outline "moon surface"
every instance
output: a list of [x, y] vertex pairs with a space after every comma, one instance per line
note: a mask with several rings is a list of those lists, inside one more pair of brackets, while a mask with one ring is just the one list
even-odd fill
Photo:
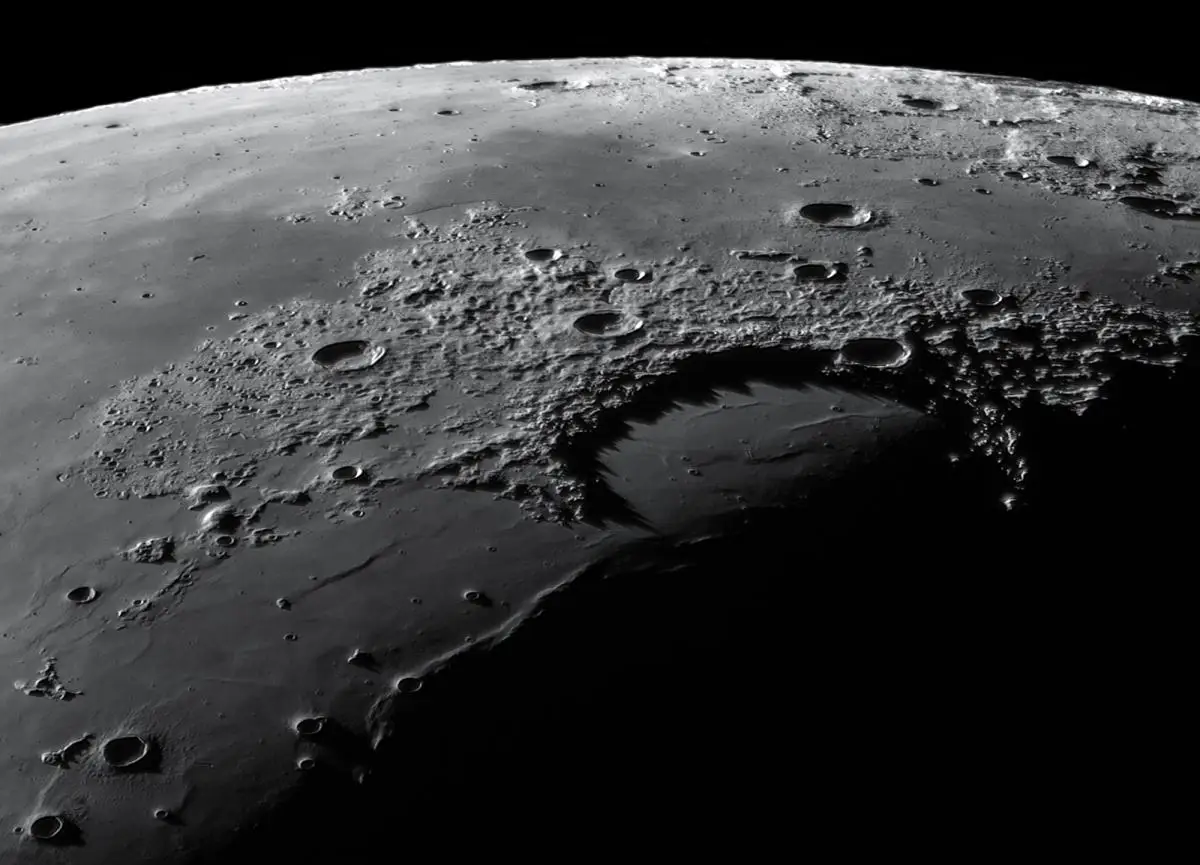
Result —
[[[343, 852], [420, 829], [387, 825], [424, 812], [467, 824], [537, 784], [542, 803], [641, 740], [686, 741], [644, 709], [667, 694], [696, 719], [762, 717], [747, 764], [790, 760], [769, 747], [797, 733], [766, 694], [794, 691], [763, 659], [815, 678], [834, 655], [886, 666], [888, 649], [941, 625], [933, 610], [955, 598], [960, 612], [1007, 604], [984, 594], [1038, 566], [1069, 568], [1086, 532], [1122, 531], [1072, 504], [1195, 472], [1147, 443], [1164, 395], [1194, 384], [1200, 269], [1200, 105], [1108, 89], [925, 70], [754, 60], [628, 58], [421, 65], [203, 88], [0, 127], [0, 658], [13, 684], [0, 692], [0, 862], [202, 862], [327, 842]], [[616, 787], [648, 808], [656, 784], [678, 791], [738, 762], [715, 744], [706, 769], [679, 755]], [[613, 696], [590, 732], [529, 710], [554, 682], [565, 714], [574, 680]], [[1169, 520], [1168, 506], [1125, 498], [1128, 513]], [[389, 817], [366, 809], [401, 793], [418, 799]], [[964, 617], [959, 647], [999, 622]], [[685, 659], [656, 678], [646, 671], [672, 652]]]

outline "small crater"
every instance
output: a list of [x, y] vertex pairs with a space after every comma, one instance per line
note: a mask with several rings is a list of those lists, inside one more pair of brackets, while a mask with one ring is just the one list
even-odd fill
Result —
[[326, 723], [326, 718], [322, 716], [312, 716], [303, 718], [295, 722], [294, 727], [295, 731], [299, 736], [306, 737], [314, 737], [320, 734], [324, 730]]
[[218, 546], [224, 548], [230, 548], [236, 545], [236, 539], [233, 535], [222, 534], [214, 537], [214, 543]]
[[795, 279], [803, 281], [839, 281], [848, 269], [843, 263], [821, 262], [813, 262], [799, 265], [792, 270], [792, 274]]
[[458, 116], [461, 112], [457, 110], [453, 109], [444, 109], [436, 112], [437, 116]]
[[639, 318], [616, 310], [586, 313], [576, 318], [573, 325], [576, 330], [589, 336], [607, 338], [617, 338], [627, 336], [636, 332], [643, 327], [643, 321]]
[[127, 735], [107, 740], [102, 747], [102, 756], [106, 764], [115, 769], [127, 771], [147, 768], [153, 754], [153, 745], [148, 739], [135, 735]]
[[170, 821], [173, 815], [170, 810], [163, 808], [158, 808], [153, 811], [154, 818], [161, 821]]
[[115, 122], [113, 123], [109, 123], [104, 126], [105, 129], [112, 129], [121, 128], [122, 124]]
[[373, 366], [385, 355], [386, 349], [367, 340], [348, 340], [328, 344], [316, 350], [312, 356], [313, 362], [324, 368], [339, 372], [363, 370]]
[[915, 179], [915, 182], [924, 186], [936, 186], [940, 185], [940, 181], [934, 178], [920, 177]]
[[344, 465], [333, 468], [330, 473], [330, 477], [334, 480], [342, 482], [352, 482], [361, 480], [365, 473], [361, 466], [355, 465]]
[[983, 187], [975, 187], [973, 191], [979, 194], [990, 195], [992, 194], [991, 190]]
[[29, 834], [37, 841], [45, 843], [52, 843], [64, 841], [70, 832], [70, 824], [63, 816], [55, 814], [38, 816], [29, 824]]
[[311, 757], [300, 757], [296, 762], [296, 768], [301, 771], [305, 772], [310, 771], [316, 767], [316, 761]]
[[525, 251], [524, 255], [527, 260], [537, 263], [543, 263], [556, 261], [562, 258], [562, 253], [559, 249], [545, 248], [536, 248]]
[[834, 227], [857, 227], [867, 224], [873, 217], [872, 211], [847, 203], [814, 203], [800, 207], [800, 216], [809, 221], [820, 225]]
[[1026, 180], [1031, 178], [1031, 176], [1028, 172], [1012, 170], [1006, 170], [1001, 174], [1005, 177], [1013, 179]]
[[492, 600], [483, 592], [476, 590], [468, 590], [463, 592], [463, 599], [469, 603], [477, 606], [486, 607], [492, 606]]
[[993, 290], [975, 288], [977, 289], [966, 289], [961, 292], [962, 297], [977, 307], [993, 307], [998, 305], [1002, 301], [1002, 296], [997, 292]]
[[648, 280], [650, 275], [648, 271], [635, 268], [620, 268], [613, 272], [613, 277], [624, 282], [642, 282]]
[[1093, 167], [1094, 163], [1089, 159], [1085, 157], [1077, 155], [1052, 155], [1047, 157], [1048, 161], [1056, 165], [1073, 168], [1086, 168]]
[[693, 157], [702, 157], [708, 155], [703, 151], [689, 151], [689, 155]]
[[944, 105], [941, 101], [927, 98], [913, 97], [906, 97], [901, 100], [905, 106], [921, 110], [940, 110]]
[[898, 367], [908, 360], [909, 350], [900, 341], [883, 338], [862, 338], [849, 341], [843, 348], [840, 355], [842, 361], [849, 364], [874, 367]]
[[94, 587], [88, 586], [80, 586], [69, 590], [66, 594], [67, 600], [80, 605], [91, 603], [98, 597], [99, 593]]
[[395, 683], [395, 688], [398, 693], [405, 694], [414, 694], [421, 690], [423, 683], [421, 679], [416, 677], [402, 677]]

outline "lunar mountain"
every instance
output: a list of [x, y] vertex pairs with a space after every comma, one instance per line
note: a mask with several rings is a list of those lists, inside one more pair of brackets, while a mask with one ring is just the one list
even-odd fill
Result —
[[[838, 827], [918, 799], [958, 820], [961, 790], [1023, 788], [1026, 800], [1051, 807], [1047, 771], [1097, 784], [1097, 690], [1126, 687], [1117, 636], [1129, 622], [1180, 608], [1162, 574], [1190, 514], [1178, 501], [1197, 479], [1181, 414], [1196, 384], [1200, 253], [1200, 105], [1120, 91], [950, 72], [799, 62], [630, 58], [452, 64], [339, 73], [191, 90], [0, 127], [0, 660], [10, 683], [0, 690], [0, 862], [145, 863], [364, 859], [365, 851], [456, 843], [433, 825], [521, 847], [572, 820], [612, 836], [649, 827], [712, 845], [720, 828], [761, 839], [801, 819]], [[1178, 631], [1165, 626], [1136, 651], [1172, 655]]]

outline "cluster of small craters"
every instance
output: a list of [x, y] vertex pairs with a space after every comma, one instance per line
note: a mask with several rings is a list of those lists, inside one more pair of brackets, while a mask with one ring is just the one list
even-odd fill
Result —
[[759, 250], [752, 250], [736, 249], [730, 251], [730, 255], [742, 261], [758, 261], [774, 263], [806, 261], [804, 257], [794, 252], [767, 249]]
[[[723, 76], [717, 81], [704, 69], [695, 74], [669, 75], [671, 86], [736, 92], [741, 98], [731, 106], [730, 117], [748, 128], [785, 128], [798, 143], [814, 144], [844, 157], [875, 159], [921, 158], [968, 162], [970, 174], [983, 169], [1009, 180], [1031, 181], [1051, 192], [1103, 200], [1119, 196], [1154, 200], [1122, 202], [1158, 217], [1187, 221], [1200, 218], [1189, 207], [1198, 183], [1194, 138], [1186, 140], [1171, 110], [1165, 123], [1150, 98], [1119, 98], [1107, 91], [1072, 92], [1073, 99], [1063, 99], [1064, 91], [1032, 83], [995, 82], [966, 75], [938, 72], [935, 85], [922, 92], [891, 92], [888, 86], [862, 87], [863, 71], [853, 75], [804, 72]], [[643, 97], [635, 84], [626, 88], [630, 103], [652, 99], [650, 83]], [[1098, 135], [1080, 136], [1081, 129], [1104, 130]], [[918, 182], [938, 186], [937, 178], [918, 178]], [[806, 84], [797, 89], [795, 75]], [[1146, 195], [1150, 189], [1167, 194]]]
[[970, 176], [986, 171], [1005, 181], [1035, 184], [1051, 192], [1119, 204], [1134, 212], [1158, 218], [1186, 222], [1200, 222], [1200, 213], [1193, 204], [1198, 181], [1188, 169], [1194, 158], [1173, 162], [1164, 157], [1148, 158], [1144, 147], [1130, 151], [1125, 144], [1113, 144], [1103, 159], [1090, 151], [1056, 152], [1050, 138], [1026, 136], [1023, 140], [1009, 142], [1003, 153], [970, 162], [967, 172]]
[[174, 548], [174, 539], [169, 536], [144, 539], [138, 542], [131, 548], [122, 554], [127, 560], [147, 564], [159, 564], [172, 559]]
[[55, 658], [47, 658], [42, 668], [35, 679], [26, 681], [20, 680], [14, 682], [14, 688], [24, 692], [27, 696], [45, 697], [62, 701], [69, 701], [83, 693], [69, 689], [63, 684], [57, 670]]
[[118, 618], [123, 622], [140, 621], [147, 624], [180, 602], [188, 589], [193, 583], [195, 574], [199, 567], [196, 559], [188, 557], [176, 567], [174, 574], [168, 577], [165, 583], [149, 595], [132, 599], [128, 604], [117, 611]]
[[405, 206], [404, 197], [397, 195], [381, 195], [369, 189], [357, 187], [343, 187], [338, 193], [335, 201], [327, 210], [328, 215], [343, 221], [356, 222], [378, 209], [387, 210], [397, 210]]
[[[487, 203], [440, 227], [409, 218], [405, 247], [366, 255], [347, 284], [349, 297], [331, 304], [301, 299], [251, 315], [235, 336], [200, 345], [192, 356], [127, 384], [98, 414], [103, 446], [80, 473], [97, 488], [124, 486], [124, 495], [182, 494], [189, 507], [203, 510], [200, 528], [219, 545], [233, 546], [248, 512], [228, 499], [230, 487], [254, 484], [255, 467], [268, 457], [334, 462], [307, 488], [332, 519], [367, 513], [375, 487], [357, 466], [335, 462], [338, 448], [353, 440], [383, 436], [402, 425], [416, 424], [433, 444], [425, 452], [397, 447], [380, 472], [393, 477], [431, 476], [501, 490], [542, 518], [572, 519], [575, 481], [550, 470], [563, 439], [588, 428], [602, 411], [631, 397], [630, 388], [612, 386], [632, 376], [647, 384], [691, 355], [747, 346], [832, 352], [831, 375], [902, 371], [918, 353], [928, 378], [942, 381], [948, 398], [970, 407], [979, 424], [979, 448], [1002, 459], [1014, 452], [1007, 411], [1036, 392], [1043, 402], [1083, 409], [1105, 383], [1105, 354], [1129, 355], [1129, 344], [1145, 345], [1145, 363], [1170, 363], [1190, 320], [1151, 310], [1138, 313], [1111, 303], [1081, 304], [1061, 291], [1034, 286], [1012, 303], [994, 287], [943, 283], [928, 279], [870, 280], [858, 272], [871, 256], [860, 251], [855, 266], [820, 257], [821, 233], [878, 229], [888, 223], [877, 209], [853, 202], [808, 200], [783, 214], [783, 221], [807, 237], [805, 249], [728, 251], [733, 258], [765, 267], [748, 274], [691, 257], [608, 263], [591, 250], [520, 245], [519, 209]], [[451, 387], [478, 399], [473, 406], [425, 420], [419, 413], [432, 394]], [[217, 460], [240, 460], [240, 468], [213, 475]]]

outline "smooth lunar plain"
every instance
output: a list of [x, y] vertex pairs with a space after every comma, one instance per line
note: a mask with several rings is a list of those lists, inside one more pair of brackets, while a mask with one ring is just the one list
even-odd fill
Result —
[[[610, 654], [631, 669], [672, 647], [705, 659], [677, 698], [696, 699], [695, 723], [731, 700], [765, 719], [753, 761], [800, 759], [813, 741], [762, 702], [773, 686], [759, 664], [794, 651], [786, 687], [815, 712], [818, 672], [848, 654], [878, 672], [890, 652], [864, 649], [867, 632], [905, 646], [928, 637], [939, 604], [957, 603], [961, 641], [928, 647], [927, 660], [956, 655], [990, 624], [982, 616], [1026, 571], [995, 578], [1025, 509], [1075, 483], [1089, 506], [1055, 511], [1065, 533], [1037, 565], [1069, 568], [1086, 532], [1133, 531], [1088, 520], [1106, 494], [1091, 470], [1160, 477], [1167, 456], [1090, 451], [1092, 426], [1119, 392], [1161, 392], [1193, 372], [1200, 255], [1200, 105], [1118, 91], [957, 73], [799, 62], [633, 58], [453, 64], [339, 73], [187, 91], [0, 127], [0, 660], [11, 683], [0, 694], [0, 862], [227, 862], [238, 850], [316, 844], [412, 847], [418, 802], [367, 817], [353, 809], [408, 794], [468, 832], [538, 783], [502, 744], [561, 755], [554, 785], [603, 771], [602, 742], [521, 712], [560, 671], [522, 679], [574, 631], [598, 678]], [[603, 701], [611, 735], [679, 741], [642, 708], [660, 685], [620, 675]], [[644, 784], [703, 785], [706, 772], [745, 772], [711, 732], [696, 760], [624, 780], [625, 795], [649, 802]], [[929, 478], [956, 492], [927, 513], [904, 515], [903, 502]], [[726, 581], [653, 587], [718, 561]], [[720, 546], [753, 521], [762, 559]], [[728, 813], [752, 787], [715, 784], [714, 812]], [[910, 473], [892, 490], [868, 481], [875, 464]], [[643, 587], [606, 599], [589, 595], [633, 580]], [[861, 715], [851, 720], [865, 741], [882, 742]]]

